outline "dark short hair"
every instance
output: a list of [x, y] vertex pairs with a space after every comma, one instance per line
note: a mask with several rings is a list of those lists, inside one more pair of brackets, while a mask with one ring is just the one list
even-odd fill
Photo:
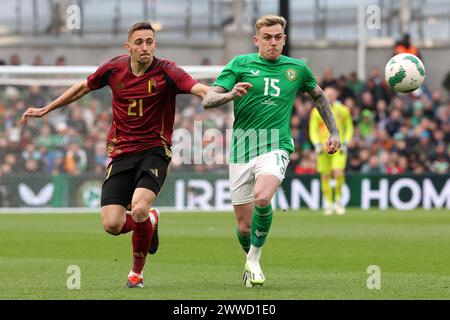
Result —
[[150, 22], [145, 21], [143, 22], [139, 22], [132, 25], [128, 30], [128, 38], [130, 38], [132, 34], [136, 31], [141, 30], [149, 30], [153, 31], [154, 34], [155, 32], [155, 31]]

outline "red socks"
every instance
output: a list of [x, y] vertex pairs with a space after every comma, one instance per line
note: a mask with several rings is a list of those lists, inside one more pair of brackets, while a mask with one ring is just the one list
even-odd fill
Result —
[[143, 222], [139, 223], [134, 222], [134, 231], [132, 236], [133, 252], [133, 262], [132, 271], [138, 274], [142, 272], [150, 244], [152, 236], [152, 228], [150, 218], [146, 218], [148, 219]]
[[135, 222], [134, 222], [131, 214], [126, 214], [126, 219], [125, 223], [120, 232], [120, 234], [125, 234], [135, 229]]
[[150, 244], [152, 236], [152, 227], [150, 218], [149, 218], [143, 222], [139, 223], [134, 222], [131, 214], [126, 214], [126, 220], [119, 234], [125, 234], [133, 230], [134, 230], [132, 237], [133, 253], [133, 262], [132, 271], [138, 274], [142, 272], [145, 262], [147, 254]]

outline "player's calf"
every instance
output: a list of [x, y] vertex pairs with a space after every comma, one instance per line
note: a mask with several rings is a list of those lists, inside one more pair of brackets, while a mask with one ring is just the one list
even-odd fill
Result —
[[151, 208], [150, 211], [150, 217], [152, 232], [152, 237], [150, 245], [148, 252], [150, 254], [154, 254], [157, 252], [159, 245], [158, 226], [159, 224], [160, 214], [159, 210], [155, 208]]

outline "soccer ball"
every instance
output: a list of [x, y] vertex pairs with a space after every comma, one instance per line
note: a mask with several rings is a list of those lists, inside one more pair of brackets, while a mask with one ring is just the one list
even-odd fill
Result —
[[412, 92], [418, 88], [423, 84], [425, 77], [425, 69], [421, 60], [415, 55], [407, 53], [401, 53], [391, 58], [387, 63], [385, 69], [385, 79], [388, 84], [394, 91], [402, 93]]

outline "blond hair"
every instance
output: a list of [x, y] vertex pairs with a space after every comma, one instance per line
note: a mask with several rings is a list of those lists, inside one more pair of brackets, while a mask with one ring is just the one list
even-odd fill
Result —
[[283, 30], [284, 30], [287, 24], [287, 23], [284, 17], [280, 16], [272, 15], [266, 15], [259, 18], [258, 19], [255, 24], [255, 32], [258, 33], [261, 28], [264, 27], [268, 27], [273, 26], [278, 24], [282, 26]]

